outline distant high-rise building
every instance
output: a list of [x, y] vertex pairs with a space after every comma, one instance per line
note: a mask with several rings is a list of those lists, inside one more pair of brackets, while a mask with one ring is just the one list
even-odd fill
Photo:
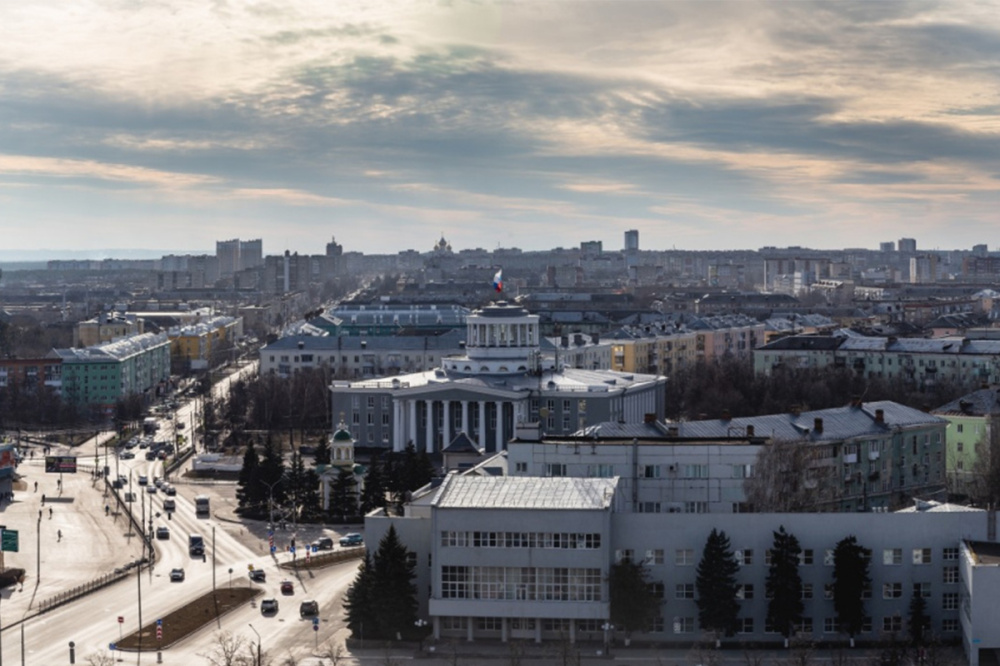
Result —
[[987, 244], [977, 244], [972, 247], [972, 253], [976, 256], [983, 257], [988, 256], [988, 248]]
[[585, 241], [580, 243], [580, 250], [582, 255], [588, 257], [597, 257], [601, 255], [603, 246], [602, 241]]
[[894, 241], [890, 241], [888, 242], [881, 242], [879, 248], [880, 252], [886, 253], [890, 253], [895, 251], [896, 246]]
[[909, 238], [901, 238], [898, 242], [898, 251], [902, 253], [915, 253], [917, 250], [917, 244], [915, 239]]
[[928, 255], [921, 255], [910, 258], [910, 284], [927, 284], [937, 281], [937, 274], [939, 259], [937, 255], [930, 254]]
[[638, 230], [629, 230], [624, 233], [624, 249], [626, 253], [633, 252], [638, 252], [639, 248], [639, 234]]
[[240, 241], [239, 246], [239, 266], [241, 270], [258, 267], [263, 264], [262, 242], [261, 238], [247, 241]]
[[218, 261], [220, 277], [230, 277], [240, 269], [240, 242], [238, 238], [225, 241], [217, 241], [216, 246], [216, 257]]

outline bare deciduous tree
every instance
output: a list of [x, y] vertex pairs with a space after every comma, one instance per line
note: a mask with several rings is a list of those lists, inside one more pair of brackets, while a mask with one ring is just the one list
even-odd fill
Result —
[[319, 654], [321, 658], [331, 661], [331, 666], [338, 666], [346, 661], [348, 657], [343, 643], [332, 643], [328, 641], [321, 646]]
[[86, 656], [86, 662], [91, 666], [114, 666], [115, 661], [113, 655], [103, 650], [102, 651]]
[[753, 476], [744, 480], [744, 491], [748, 502], [759, 512], [799, 512], [816, 508], [823, 503], [833, 500], [834, 479], [830, 475], [830, 469], [818, 463], [825, 448], [802, 441], [773, 440], [762, 445], [757, 457]]
[[226, 630], [215, 635], [211, 651], [207, 653], [198, 655], [203, 657], [213, 666], [243, 666], [245, 663], [242, 652], [246, 643], [245, 639], [241, 636], [234, 635]]

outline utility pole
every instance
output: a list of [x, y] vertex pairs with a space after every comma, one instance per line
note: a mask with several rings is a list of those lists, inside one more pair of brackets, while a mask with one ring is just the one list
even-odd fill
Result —
[[214, 598], [216, 592], [216, 539], [215, 541], [216, 529], [214, 525], [212, 527], [212, 553], [213, 557], [212, 566], [213, 595]]

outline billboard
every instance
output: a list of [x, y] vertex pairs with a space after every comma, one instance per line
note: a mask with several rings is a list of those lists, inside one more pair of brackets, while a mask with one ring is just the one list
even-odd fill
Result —
[[45, 469], [46, 473], [76, 473], [77, 469], [77, 458], [74, 456], [45, 456]]

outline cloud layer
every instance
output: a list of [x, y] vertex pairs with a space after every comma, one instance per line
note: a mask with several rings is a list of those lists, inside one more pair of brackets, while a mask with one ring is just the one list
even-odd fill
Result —
[[210, 251], [218, 238], [263, 236], [266, 252], [319, 252], [332, 234], [350, 250], [393, 252], [407, 248], [428, 249], [442, 231], [455, 247], [547, 248], [596, 238], [618, 248], [625, 229], [638, 228], [643, 248], [756, 248], [764, 245], [863, 246], [913, 235], [922, 247], [954, 248], [993, 242], [1000, 177], [1000, 16], [993, 3], [953, 2], [836, 3], [668, 2], [328, 2], [238, 3], [185, 0], [139, 3], [104, 0], [70, 3], [39, 0], [0, 7], [0, 228], [8, 248], [160, 247]]

